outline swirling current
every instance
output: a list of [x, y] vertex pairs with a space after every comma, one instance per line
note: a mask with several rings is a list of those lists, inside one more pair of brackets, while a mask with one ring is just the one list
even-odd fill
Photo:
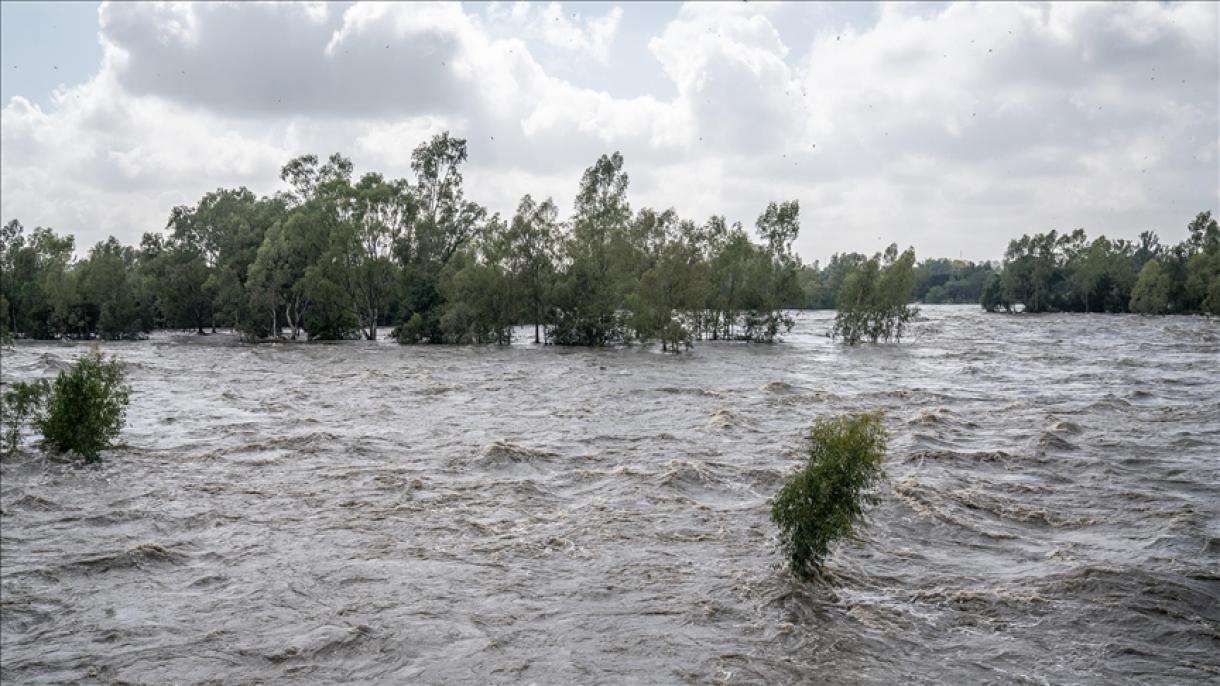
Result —
[[[230, 336], [154, 335], [150, 341], [100, 344], [125, 363], [133, 389], [128, 422], [118, 445], [95, 467], [45, 453], [32, 442], [0, 462], [0, 679], [5, 683], [548, 683], [1183, 684], [1220, 682], [1220, 325], [1202, 318], [1107, 315], [1000, 316], [969, 307], [929, 306], [901, 345], [843, 347], [824, 337], [833, 313], [805, 313], [781, 344], [703, 343], [678, 356], [647, 348], [435, 347], [372, 343], [240, 345]], [[800, 583], [784, 571], [767, 503], [798, 463], [804, 430], [816, 416], [883, 409], [891, 438], [886, 480], [858, 540], [836, 548], [825, 583]], [[4, 382], [51, 376], [82, 352], [83, 344], [21, 342], [3, 351]]]

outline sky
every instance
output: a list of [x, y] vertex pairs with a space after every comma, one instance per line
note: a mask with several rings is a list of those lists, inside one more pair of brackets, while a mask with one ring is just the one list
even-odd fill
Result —
[[134, 244], [144, 232], [163, 230], [170, 210], [219, 187], [245, 186], [263, 195], [284, 189], [278, 169], [297, 154], [343, 152], [361, 172], [409, 178], [411, 149], [445, 129], [468, 140], [467, 197], [509, 215], [523, 194], [553, 198], [568, 215], [582, 172], [603, 153], [623, 152], [633, 208], [669, 208], [700, 222], [715, 213], [750, 226], [770, 201], [800, 200], [802, 225], [796, 251], [808, 262], [846, 251], [877, 252], [893, 241], [929, 256], [999, 259], [1011, 237], [1057, 228], [1131, 239], [1147, 228], [1176, 243], [1197, 211], [1220, 211], [1220, 5], [1209, 3], [1022, 4], [708, 3], [267, 3], [0, 3], [0, 218], [75, 234], [79, 252], [110, 235]]

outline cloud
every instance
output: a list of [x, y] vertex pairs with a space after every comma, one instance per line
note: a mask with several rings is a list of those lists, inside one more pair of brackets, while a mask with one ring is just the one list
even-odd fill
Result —
[[572, 58], [589, 58], [600, 64], [607, 63], [610, 51], [616, 37], [623, 14], [622, 8], [615, 6], [599, 17], [587, 17], [580, 15], [578, 3], [567, 9], [562, 3], [553, 2], [543, 5], [526, 2], [516, 2], [509, 5], [493, 2], [484, 11], [486, 29], [490, 32], [504, 32], [509, 26], [513, 35], [535, 40]]
[[445, 128], [469, 139], [468, 196], [508, 213], [525, 192], [569, 206], [582, 170], [603, 152], [624, 151], [634, 206], [672, 207], [698, 221], [716, 212], [750, 224], [769, 200], [800, 198], [804, 225], [797, 249], [808, 259], [843, 250], [875, 250], [892, 240], [914, 244], [920, 253], [998, 257], [1008, 238], [1026, 231], [1082, 226], [1114, 236], [1156, 227], [1172, 240], [1195, 211], [1220, 208], [1216, 104], [1220, 48], [1215, 4], [953, 4], [941, 9], [887, 4], [868, 22], [823, 21], [808, 35], [792, 35], [785, 22], [804, 8], [748, 4], [688, 4], [655, 30], [646, 50], [673, 85], [673, 96], [615, 97], [558, 77], [547, 65], [556, 53], [613, 67], [619, 28], [632, 5], [589, 18], [564, 5], [492, 5], [476, 12], [455, 4], [120, 4], [103, 4], [98, 13], [104, 59], [93, 79], [56, 92], [46, 110], [15, 97], [0, 112], [2, 215], [77, 233], [83, 246], [113, 233], [128, 242], [163, 226], [169, 209], [219, 186], [246, 185], [263, 194], [279, 189], [278, 166], [299, 153], [345, 151], [361, 170], [407, 176], [411, 149]]

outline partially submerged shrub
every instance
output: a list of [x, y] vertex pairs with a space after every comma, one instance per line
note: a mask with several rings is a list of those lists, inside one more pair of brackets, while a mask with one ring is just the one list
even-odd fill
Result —
[[121, 364], [116, 360], [108, 361], [95, 349], [83, 354], [68, 370], [61, 370], [52, 385], [46, 412], [36, 423], [45, 445], [61, 452], [74, 452], [89, 462], [98, 461], [100, 452], [119, 434], [125, 420], [129, 392]]
[[15, 451], [20, 442], [22, 432], [25, 427], [32, 425], [40, 419], [50, 387], [48, 380], [41, 379], [31, 382], [17, 382], [10, 385], [0, 396], [0, 424], [2, 424], [2, 451], [11, 453]]
[[771, 518], [779, 526], [781, 543], [793, 574], [807, 580], [817, 577], [833, 542], [851, 534], [861, 519], [864, 505], [876, 500], [870, 489], [883, 477], [882, 463], [887, 445], [887, 435], [883, 427], [880, 413], [866, 413], [817, 420], [810, 429], [807, 463], [782, 486], [773, 503]]

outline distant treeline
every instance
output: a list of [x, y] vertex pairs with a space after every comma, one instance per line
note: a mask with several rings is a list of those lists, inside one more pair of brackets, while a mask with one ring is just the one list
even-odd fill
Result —
[[1162, 246], [1156, 234], [1148, 230], [1140, 235], [1138, 241], [1110, 240], [1103, 236], [1090, 241], [1082, 228], [1062, 235], [1055, 231], [1011, 240], [999, 272], [989, 279], [980, 301], [987, 311], [1064, 312], [1131, 312], [1147, 314], [1186, 313], [1220, 314], [1220, 229], [1210, 212], [1202, 212], [1189, 223], [1187, 239], [1171, 247]]
[[[914, 269], [912, 299], [916, 302], [931, 304], [978, 304], [985, 287], [996, 272], [989, 262], [973, 262], [959, 259], [931, 258], [918, 263]], [[847, 277], [865, 265], [870, 258], [860, 253], [834, 254], [826, 267], [820, 267], [818, 262], [803, 267], [798, 275], [804, 299], [796, 306], [800, 309], [836, 309], [840, 292]]]

